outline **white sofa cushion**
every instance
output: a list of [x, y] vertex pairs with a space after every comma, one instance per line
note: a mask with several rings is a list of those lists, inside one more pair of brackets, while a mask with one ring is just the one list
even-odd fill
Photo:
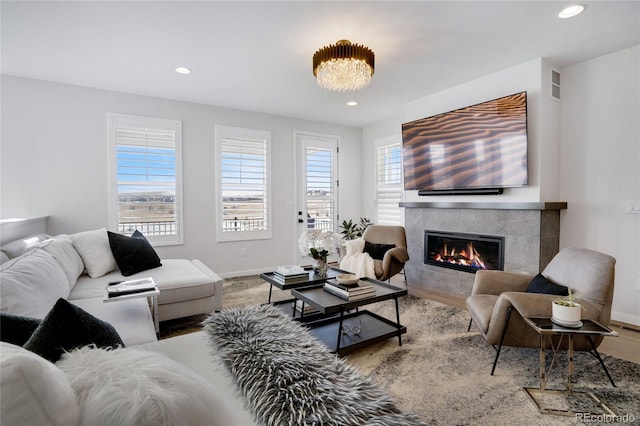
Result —
[[114, 281], [131, 280], [152, 276], [159, 289], [158, 304], [164, 304], [209, 297], [214, 294], [213, 278], [205, 273], [202, 269], [196, 266], [194, 261], [186, 259], [162, 259], [163, 266], [135, 274], [124, 278], [119, 271], [114, 271], [97, 279], [93, 279], [85, 275], [80, 276], [70, 294], [69, 299], [73, 300], [91, 297], [101, 297], [107, 284]]
[[244, 402], [237, 389], [238, 389], [220, 357], [212, 354], [208, 336], [204, 331], [181, 335], [138, 346], [137, 348], [158, 352], [183, 365], [218, 388], [224, 390], [223, 398], [229, 419], [227, 423], [231, 425], [238, 425], [249, 426], [257, 424], [249, 412], [244, 406]]
[[[157, 302], [164, 304], [208, 297], [214, 295], [214, 288], [212, 278], [203, 272], [200, 268], [196, 267], [192, 261], [187, 259], [163, 259], [163, 267], [154, 270], [153, 278], [161, 292]], [[144, 276], [144, 271], [140, 275]]]
[[102, 228], [95, 230], [82, 232], [70, 235], [73, 245], [81, 257], [88, 274], [93, 278], [98, 278], [118, 268], [111, 250], [106, 229]]
[[37, 247], [41, 248], [52, 255], [60, 265], [68, 279], [70, 289], [74, 286], [78, 278], [83, 272], [85, 267], [82, 259], [74, 247], [70, 237], [64, 234], [62, 234], [38, 244]]
[[3, 425], [73, 425], [78, 424], [80, 410], [76, 400], [76, 396], [64, 373], [53, 364], [41, 357], [20, 347], [0, 341], [0, 369], [3, 373], [0, 377], [0, 416]]
[[41, 319], [45, 317], [58, 298], [67, 298], [69, 291], [68, 279], [60, 265], [52, 255], [41, 249], [37, 248], [5, 263], [0, 266], [0, 312]]
[[139, 298], [115, 301], [106, 303], [103, 302], [103, 297], [88, 298], [73, 300], [69, 300], [69, 302], [90, 313], [97, 318], [110, 324], [116, 329], [124, 344], [128, 346], [157, 341], [157, 337], [155, 331], [155, 327], [149, 306], [146, 298]]
[[233, 425], [233, 413], [229, 413], [222, 395], [227, 389], [216, 389], [213, 385], [178, 363], [158, 353], [131, 348], [108, 350], [85, 347], [68, 353], [56, 364], [66, 375], [78, 397], [81, 408], [81, 424], [94, 425]]

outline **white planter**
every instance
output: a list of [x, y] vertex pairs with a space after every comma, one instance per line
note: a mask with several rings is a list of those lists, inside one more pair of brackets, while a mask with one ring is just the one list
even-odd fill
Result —
[[574, 306], [566, 306], [562, 305], [552, 302], [552, 317], [562, 322], [569, 323], [578, 323], [581, 319], [581, 312], [582, 308], [581, 305], [577, 304]]

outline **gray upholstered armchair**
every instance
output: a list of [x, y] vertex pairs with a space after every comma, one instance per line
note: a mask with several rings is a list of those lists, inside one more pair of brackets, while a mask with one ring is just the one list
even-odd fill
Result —
[[374, 266], [376, 278], [382, 281], [387, 280], [396, 274], [402, 271], [404, 265], [409, 259], [407, 247], [405, 230], [403, 226], [371, 225], [365, 229], [362, 237], [365, 241], [374, 244], [379, 244], [394, 245], [394, 247], [386, 251], [380, 260], [374, 257]]
[[[551, 302], [558, 297], [553, 295], [525, 292], [533, 277], [527, 274], [498, 271], [477, 271], [471, 295], [465, 300], [472, 321], [488, 343], [495, 346], [497, 351], [491, 374], [494, 372], [502, 346], [540, 348], [540, 336], [523, 321], [522, 317], [551, 317]], [[605, 254], [590, 250], [570, 247], [562, 250], [553, 258], [541, 274], [546, 278], [557, 284], [571, 288], [573, 293], [585, 308], [581, 317], [593, 320], [605, 326], [609, 326], [614, 286], [615, 259]], [[574, 350], [594, 351], [598, 358], [596, 348], [602, 341], [602, 336], [590, 339], [583, 336], [576, 336], [574, 340]], [[567, 349], [565, 344], [559, 349]]]

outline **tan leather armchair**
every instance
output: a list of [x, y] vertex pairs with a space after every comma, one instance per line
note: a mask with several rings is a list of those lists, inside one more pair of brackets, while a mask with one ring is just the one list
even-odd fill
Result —
[[[539, 334], [526, 324], [521, 317], [551, 317], [551, 302], [560, 296], [525, 292], [534, 276], [526, 274], [501, 271], [477, 271], [471, 295], [466, 300], [466, 305], [471, 316], [471, 321], [488, 343], [496, 347], [497, 352], [491, 373], [493, 376], [502, 346], [540, 348], [540, 338]], [[609, 255], [586, 249], [568, 247], [562, 250], [553, 258], [541, 274], [555, 283], [571, 288], [574, 295], [584, 307], [581, 317], [596, 321], [605, 326], [609, 326], [614, 286], [615, 259]], [[584, 336], [576, 336], [574, 340], [574, 350], [593, 351], [605, 369], [596, 348], [602, 341], [602, 336], [589, 339]], [[559, 348], [566, 349], [566, 344]]]
[[362, 237], [366, 242], [377, 244], [392, 244], [396, 246], [385, 253], [382, 259], [374, 259], [374, 266], [376, 277], [380, 281], [388, 280], [393, 276], [402, 271], [404, 265], [409, 259], [407, 248], [405, 229], [403, 226], [375, 225], [370, 225], [365, 230]]

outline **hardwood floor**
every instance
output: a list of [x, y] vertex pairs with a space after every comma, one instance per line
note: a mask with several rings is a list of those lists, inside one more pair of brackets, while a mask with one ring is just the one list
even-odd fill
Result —
[[615, 357], [638, 363], [640, 363], [640, 331], [634, 326], [611, 321], [610, 328], [619, 333], [619, 337], [605, 337], [598, 349], [601, 352]]
[[[610, 328], [620, 334], [618, 337], [606, 337], [598, 348], [599, 352], [640, 364], [640, 327], [612, 321]], [[455, 296], [441, 291], [433, 290], [409, 288], [409, 294], [424, 298], [466, 310], [465, 298], [460, 296]], [[397, 275], [392, 279], [392, 283], [399, 284], [403, 284], [403, 275]]]

